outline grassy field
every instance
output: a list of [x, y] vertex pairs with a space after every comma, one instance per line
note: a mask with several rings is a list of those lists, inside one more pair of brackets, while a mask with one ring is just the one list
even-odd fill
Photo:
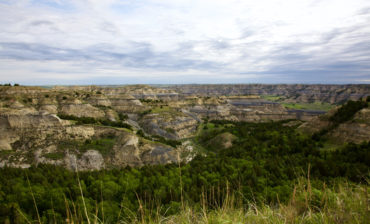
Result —
[[280, 96], [266, 95], [260, 97], [262, 97], [262, 98], [267, 100], [276, 102], [277, 101], [285, 99], [284, 98]]
[[336, 106], [328, 103], [319, 102], [309, 103], [290, 103], [284, 102], [285, 98], [281, 96], [278, 96], [266, 95], [261, 97], [263, 98], [263, 99], [274, 102], [277, 102], [281, 104], [286, 108], [290, 109], [307, 110], [327, 111], [328, 111]]
[[281, 103], [283, 106], [289, 109], [296, 109], [311, 110], [324, 111], [328, 111], [336, 106], [334, 105], [326, 103], [316, 102], [314, 103]]
[[161, 106], [157, 106], [152, 108], [152, 113], [157, 113], [166, 112], [170, 112], [174, 110], [168, 106], [164, 106], [160, 107]]

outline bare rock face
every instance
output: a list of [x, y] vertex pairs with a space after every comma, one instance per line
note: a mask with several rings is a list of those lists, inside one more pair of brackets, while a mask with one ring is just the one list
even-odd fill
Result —
[[237, 139], [238, 138], [230, 133], [226, 132], [218, 135], [214, 138], [210, 140], [210, 141], [208, 144], [216, 149], [227, 149], [233, 146], [233, 141]]
[[68, 115], [72, 115], [78, 117], [84, 117], [103, 118], [105, 115], [105, 113], [99, 109], [89, 104], [69, 104], [61, 106], [60, 111], [60, 113]]
[[23, 115], [25, 116], [19, 115], [10, 115], [7, 117], [10, 128], [17, 129], [24, 129], [44, 127], [59, 126], [61, 125], [61, 121], [57, 116], [53, 115], [36, 115], [31, 114], [27, 115]]
[[74, 136], [75, 138], [86, 139], [90, 139], [93, 135], [94, 137], [95, 132], [93, 127], [85, 126], [69, 126], [64, 130], [66, 130], [66, 134], [71, 135], [69, 136]]
[[303, 124], [298, 127], [298, 130], [303, 131], [301, 132], [312, 134], [318, 132], [323, 129], [329, 127], [330, 123], [328, 120], [325, 120], [321, 118], [312, 118], [312, 119]]
[[[199, 123], [204, 119], [222, 119], [240, 121], [260, 122], [271, 120], [294, 119], [307, 120], [313, 117], [304, 113], [297, 113], [289, 111], [280, 104], [266, 101], [255, 95], [276, 95], [285, 97], [286, 102], [311, 102], [315, 101], [334, 102], [342, 102], [348, 99], [355, 99], [369, 95], [369, 85], [336, 86], [332, 85], [201, 85], [172, 86], [163, 88], [142, 85], [107, 87], [92, 86], [58, 87], [47, 89], [32, 87], [0, 87], [0, 158], [0, 166], [26, 167], [39, 164], [52, 164], [65, 167], [72, 170], [97, 170], [105, 168], [113, 168], [173, 163], [178, 162], [181, 153], [188, 151], [186, 162], [194, 157], [191, 143], [187, 143], [175, 148], [137, 136], [134, 131], [119, 127], [122, 121], [132, 126], [134, 130], [144, 130], [145, 134], [161, 136], [168, 139], [179, 140], [193, 136]], [[369, 110], [365, 109], [356, 114], [353, 120], [342, 124], [335, 130], [329, 134], [334, 138], [355, 142], [369, 139]], [[80, 117], [88, 117], [113, 121], [82, 125], [76, 125], [75, 121], [64, 120], [57, 117], [58, 113]], [[312, 133], [330, 125], [326, 119], [314, 118], [299, 128]], [[230, 148], [236, 136], [226, 133], [214, 139], [217, 147]], [[116, 127], [103, 126], [108, 124]], [[151, 135], [155, 139], [161, 139]]]
[[94, 150], [88, 150], [88, 151], [84, 153], [80, 159], [78, 159], [78, 170], [99, 170], [103, 168], [104, 164], [104, 160], [102, 156], [98, 151]]
[[150, 144], [146, 145], [141, 149], [144, 151], [141, 156], [141, 158], [144, 164], [156, 165], [161, 164], [165, 164], [178, 162], [179, 156], [177, 151], [176, 151], [172, 148], [168, 146], [160, 144], [155, 144], [149, 145]]
[[115, 156], [112, 159], [112, 163], [115, 165], [123, 164], [123, 166], [128, 166], [126, 165], [135, 166], [142, 166], [143, 164], [140, 157], [140, 149], [138, 148], [138, 144], [139, 140], [137, 136], [129, 134], [123, 134], [125, 135], [120, 135], [117, 139], [116, 143], [113, 148]]
[[140, 139], [135, 135], [127, 133], [123, 134], [120, 134], [113, 148], [114, 154], [111, 158], [110, 161], [113, 165], [118, 166], [139, 166], [146, 165], [163, 164], [175, 162], [177, 161], [176, 153], [175, 149], [169, 146], [158, 143], [151, 142], [146, 140]]
[[370, 110], [369, 108], [365, 108], [356, 113], [353, 119], [349, 121], [339, 125], [330, 135], [331, 138], [336, 140], [340, 142], [349, 142], [360, 143], [364, 141], [370, 141]]
[[278, 85], [248, 84], [226, 84], [224, 85], [176, 85], [165, 87], [166, 89], [175, 91], [182, 95], [189, 96], [193, 95], [202, 96], [216, 96], [255, 95], [269, 95], [282, 96], [290, 102], [298, 102], [305, 103], [319, 101], [319, 102], [336, 103], [342, 103], [351, 100], [357, 100], [370, 95], [370, 85], [303, 85], [299, 84], [293, 85], [288, 85], [284, 84]]
[[46, 112], [52, 114], [56, 114], [58, 113], [58, 109], [56, 105], [48, 104], [46, 105], [44, 105], [40, 106], [40, 112]]
[[118, 120], [118, 116], [116, 112], [113, 110], [109, 109], [105, 111], [106, 115], [106, 118], [111, 121], [116, 121]]
[[143, 117], [140, 123], [146, 132], [152, 135], [158, 135], [170, 139], [180, 139], [184, 138], [189, 137], [193, 134], [197, 127], [198, 121], [194, 118], [181, 112], [163, 112], [157, 113], [149, 114]]
[[[352, 119], [346, 122], [340, 124], [328, 133], [327, 136], [337, 143], [352, 142], [356, 143], [360, 143], [363, 141], [370, 141], [370, 108], [364, 108], [357, 112]], [[303, 131], [301, 132], [312, 134], [320, 131], [326, 128], [330, 127], [331, 123], [329, 122], [328, 117], [332, 114], [334, 114], [337, 109], [332, 109], [328, 114], [318, 117], [314, 118], [298, 127], [298, 130]]]
[[145, 108], [141, 102], [132, 96], [126, 95], [125, 96], [115, 97], [110, 98], [111, 104], [112, 104], [112, 108], [119, 112], [134, 113], [140, 111], [145, 110]]
[[12, 129], [11, 131], [10, 125], [6, 116], [0, 116], [0, 134], [1, 132], [0, 139], [0, 151], [3, 150], [10, 150], [12, 149], [11, 144], [18, 140], [19, 138], [19, 137]]
[[96, 96], [89, 97], [88, 100], [89, 103], [95, 106], [103, 106], [108, 107], [112, 105], [111, 102], [106, 96], [102, 95], [94, 95]]

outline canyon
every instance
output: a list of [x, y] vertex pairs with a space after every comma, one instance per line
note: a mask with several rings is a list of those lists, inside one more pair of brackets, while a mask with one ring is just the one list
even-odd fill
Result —
[[[135, 167], [146, 165], [177, 163], [183, 161], [189, 161], [197, 154], [196, 143], [192, 140], [200, 130], [201, 125], [211, 120], [224, 120], [254, 122], [264, 122], [288, 120], [300, 125], [299, 129], [306, 133], [312, 133], [326, 127], [329, 122], [322, 117], [327, 116], [327, 110], [317, 110], [294, 108], [301, 104], [310, 105], [328, 104], [331, 109], [328, 113], [334, 113], [340, 105], [349, 100], [366, 99], [370, 94], [370, 85], [264, 85], [253, 84], [249, 85], [163, 85], [99, 86], [65, 86], [43, 87], [15, 86], [0, 86], [0, 167], [8, 166], [25, 168], [40, 164], [50, 164], [62, 166], [71, 170], [96, 170], [130, 166]], [[333, 138], [346, 142], [350, 141], [357, 142], [370, 140], [370, 115], [368, 107], [357, 113], [352, 120], [342, 124], [328, 134]], [[228, 147], [232, 142], [233, 137], [227, 134], [219, 137], [226, 139], [223, 147]]]

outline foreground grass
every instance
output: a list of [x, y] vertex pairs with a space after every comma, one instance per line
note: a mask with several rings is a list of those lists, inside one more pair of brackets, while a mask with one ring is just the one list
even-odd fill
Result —
[[[202, 224], [267, 223], [357, 223], [367, 223], [370, 218], [369, 189], [368, 185], [351, 184], [344, 181], [337, 183], [334, 187], [328, 188], [325, 184], [319, 189], [311, 184], [310, 179], [299, 178], [291, 195], [291, 199], [286, 203], [279, 203], [274, 205], [250, 203], [244, 205], [242, 201], [243, 196], [236, 192], [227, 194], [224, 199], [223, 205], [210, 205], [206, 200], [202, 200], [201, 204], [189, 205], [186, 201], [182, 202], [176, 213], [172, 215], [167, 215], [160, 206], [151, 210], [144, 209], [142, 205], [137, 211], [119, 212], [131, 215], [120, 216], [119, 221], [113, 223], [154, 224], [177, 224], [181, 223], [185, 224], [190, 223]], [[87, 214], [82, 207], [72, 209], [67, 209], [67, 218], [65, 223], [92, 223], [96, 224], [111, 223], [109, 217], [105, 217], [105, 221], [97, 218], [99, 213], [105, 213], [97, 205], [95, 214]], [[22, 221], [29, 223], [43, 223], [42, 220], [32, 221], [26, 219]], [[138, 202], [141, 206], [144, 202], [138, 198]], [[125, 210], [124, 203], [121, 208]]]
[[181, 223], [197, 223], [201, 224], [212, 223], [218, 224], [225, 223], [367, 223], [370, 219], [369, 194], [369, 187], [357, 185], [352, 186], [347, 183], [340, 184], [334, 189], [326, 188], [319, 190], [312, 187], [309, 181], [301, 180], [295, 188], [290, 201], [286, 204], [279, 204], [275, 206], [250, 204], [247, 206], [239, 206], [237, 196], [232, 196], [228, 198], [223, 206], [215, 209], [208, 209], [205, 203], [200, 211], [188, 206], [184, 207], [178, 214], [167, 217], [159, 216], [154, 219], [138, 220], [132, 220], [126, 223], [166, 223], [170, 224]]

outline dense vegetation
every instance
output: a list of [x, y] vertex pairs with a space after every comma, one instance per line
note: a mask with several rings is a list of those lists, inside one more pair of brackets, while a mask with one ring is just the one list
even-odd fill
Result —
[[[188, 164], [177, 164], [162, 166], [147, 166], [140, 168], [128, 168], [120, 170], [110, 170], [79, 173], [79, 180], [76, 173], [61, 168], [43, 165], [26, 170], [11, 168], [0, 169], [0, 222], [7, 220], [23, 222], [26, 216], [28, 220], [37, 220], [36, 205], [42, 222], [50, 222], [55, 219], [61, 222], [73, 214], [79, 215], [73, 219], [85, 219], [83, 202], [78, 182], [80, 180], [86, 208], [91, 217], [98, 211], [97, 216], [109, 223], [125, 217], [136, 216], [136, 212], [144, 211], [148, 213], [158, 206], [162, 206], [159, 213], [169, 215], [177, 213], [183, 202], [195, 208], [201, 208], [201, 203], [206, 203], [210, 209], [222, 205], [228, 192], [242, 194], [241, 203], [247, 206], [251, 201], [260, 204], [274, 204], [288, 201], [298, 178], [310, 174], [313, 189], [321, 189], [326, 185], [333, 186], [341, 177], [356, 183], [365, 183], [369, 176], [370, 146], [369, 142], [358, 145], [348, 144], [335, 151], [324, 151], [320, 149], [322, 142], [296, 132], [293, 127], [284, 126], [285, 122], [275, 122], [258, 124], [241, 122], [213, 121], [218, 128], [203, 131], [197, 141], [208, 150], [207, 156], [198, 156]], [[232, 147], [227, 149], [211, 148], [207, 143], [223, 132], [228, 132], [238, 137]], [[324, 206], [319, 198], [311, 202], [318, 208]], [[314, 192], [318, 196], [323, 193], [318, 190]]]

